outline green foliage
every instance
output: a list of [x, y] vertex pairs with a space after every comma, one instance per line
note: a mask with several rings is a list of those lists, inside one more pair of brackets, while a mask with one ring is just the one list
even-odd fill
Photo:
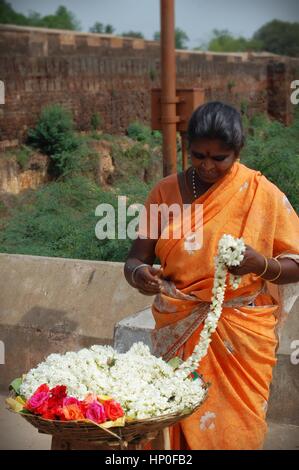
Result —
[[241, 36], [235, 37], [232, 33], [225, 29], [223, 30], [214, 29], [212, 35], [212, 36], [208, 42], [195, 49], [196, 50], [207, 50], [215, 52], [229, 52], [266, 51], [277, 54], [290, 56], [299, 57], [299, 22], [293, 22], [295, 23], [277, 20], [272, 20], [262, 26], [259, 30], [255, 32], [252, 38], [247, 39]]
[[92, 114], [90, 124], [91, 124], [91, 128], [95, 131], [101, 128], [103, 124], [103, 120], [100, 114], [95, 112], [95, 113]]
[[54, 14], [45, 16], [40, 18], [39, 20], [35, 22], [35, 26], [50, 28], [62, 29], [73, 30], [80, 30], [80, 22], [76, 19], [75, 15], [64, 6], [59, 6]]
[[0, 0], [0, 23], [3, 24], [27, 25], [29, 25], [29, 19], [24, 15], [15, 11], [8, 2], [4, 0]]
[[[128, 186], [124, 185], [117, 188], [116, 194], [102, 189], [85, 177], [80, 176], [63, 181], [55, 182], [33, 192], [27, 193], [21, 197], [17, 207], [11, 211], [11, 217], [7, 220], [4, 228], [0, 233], [0, 252], [18, 253], [36, 255], [82, 259], [122, 261], [126, 258], [132, 240], [108, 240], [97, 240], [95, 233], [95, 226], [99, 219], [95, 215], [95, 209], [101, 203], [108, 203], [113, 205], [117, 220], [117, 195], [128, 195], [129, 186], [134, 190], [135, 184], [132, 180]], [[138, 184], [134, 194], [128, 196], [127, 205], [137, 202], [142, 202], [149, 189], [145, 184]], [[141, 197], [141, 186], [143, 189]]]
[[20, 149], [17, 151], [16, 156], [17, 163], [18, 163], [21, 169], [24, 169], [27, 165], [29, 161], [30, 157], [32, 153], [32, 149], [25, 145], [22, 145]]
[[144, 170], [147, 170], [150, 166], [151, 161], [152, 157], [148, 146], [138, 141], [136, 144], [125, 149], [122, 149], [119, 145], [115, 144], [112, 146], [112, 150], [111, 154], [114, 161], [116, 165], [116, 171], [114, 177], [115, 181], [122, 181], [127, 180], [127, 174], [132, 178], [138, 179], [143, 178]]
[[162, 136], [161, 132], [157, 131], [152, 131], [150, 127], [143, 124], [137, 121], [135, 121], [129, 125], [127, 130], [127, 134], [130, 138], [139, 142], [146, 143], [147, 143], [152, 146], [158, 145], [162, 145]]
[[30, 129], [28, 133], [28, 143], [32, 146], [39, 149], [44, 153], [48, 155], [52, 155], [68, 149], [72, 146], [72, 141], [74, 133], [74, 126], [71, 113], [59, 105], [55, 104], [45, 107], [42, 111], [41, 115], [34, 129]]
[[115, 28], [110, 24], [104, 25], [103, 23], [99, 22], [95, 22], [94, 25], [88, 30], [92, 33], [105, 34], [113, 34], [115, 30]]
[[233, 80], [229, 80], [227, 84], [227, 87], [230, 92], [236, 85], [236, 82]]
[[86, 140], [75, 133], [73, 121], [71, 113], [59, 105], [51, 105], [44, 108], [38, 121], [34, 129], [30, 129], [28, 133], [28, 144], [51, 157], [51, 163], [49, 171], [55, 176], [64, 176], [91, 170], [93, 166], [94, 154], [90, 149]]
[[[175, 28], [175, 48], [178, 49], [187, 49], [187, 44], [186, 44], [189, 40], [189, 38], [185, 31], [184, 31], [180, 28], [176, 27], [178, 28]], [[156, 41], [160, 41], [160, 32], [158, 31], [154, 33], [153, 39]]]
[[68, 10], [63, 6], [59, 6], [54, 14], [50, 15], [42, 16], [36, 12], [32, 12], [27, 16], [16, 12], [8, 2], [4, 0], [0, 0], [0, 23], [5, 24], [11, 24], [40, 27], [73, 30], [80, 30], [80, 24], [72, 12]]
[[249, 167], [258, 170], [283, 191], [287, 196], [296, 211], [299, 212], [299, 182], [298, 178], [299, 170], [299, 113], [293, 123], [290, 127], [286, 127], [278, 122], [269, 120], [268, 116], [262, 115], [257, 115], [248, 121], [247, 128], [248, 135], [246, 145], [242, 153], [241, 161]]
[[155, 81], [155, 80], [157, 77], [157, 72], [155, 68], [151, 67], [150, 68], [149, 73], [149, 77], [151, 81]]
[[[123, 195], [127, 196], [127, 207], [133, 203], [143, 203], [150, 189], [159, 177], [156, 170], [146, 184], [142, 181], [145, 170], [150, 176], [152, 168], [161, 169], [161, 137], [160, 132], [153, 135], [150, 128], [139, 123], [132, 123], [128, 129], [128, 134], [136, 143], [120, 141], [118, 137], [105, 134], [98, 134], [102, 138], [113, 143], [111, 153], [116, 170], [112, 186], [109, 191], [99, 187], [87, 173], [94, 163], [89, 147], [89, 138], [79, 138], [79, 143], [74, 152], [70, 153], [62, 151], [54, 154], [60, 158], [56, 165], [62, 164], [64, 177], [34, 191], [28, 191], [15, 197], [8, 206], [6, 202], [0, 206], [0, 252], [99, 260], [124, 261], [131, 245], [131, 239], [98, 240], [95, 235], [95, 226], [99, 219], [95, 215], [95, 209], [101, 203], [109, 203], [115, 208], [116, 224], [118, 219], [117, 206], [117, 197]], [[297, 113], [293, 125], [286, 127], [276, 121], [272, 121], [263, 115], [256, 115], [250, 119], [244, 113], [243, 120], [248, 135], [246, 145], [242, 152], [241, 161], [251, 168], [259, 170], [285, 193], [295, 209], [299, 212], [299, 185], [298, 181], [299, 167], [299, 113]], [[178, 171], [181, 171], [181, 150], [178, 140]], [[243, 112], [247, 109], [248, 103], [244, 101]]]
[[124, 37], [135, 38], [144, 39], [144, 37], [143, 33], [137, 31], [133, 31], [131, 30], [127, 32], [123, 32], [122, 35]]
[[261, 42], [263, 49], [272, 53], [290, 56], [299, 57], [299, 22], [292, 23], [279, 20], [272, 20], [261, 27], [253, 36], [254, 39]]
[[13, 392], [17, 395], [20, 395], [20, 388], [22, 384], [22, 378], [16, 378], [10, 383], [9, 388], [10, 391], [15, 391]]
[[258, 39], [247, 39], [243, 37], [235, 37], [227, 30], [222, 30], [214, 29], [210, 40], [207, 45], [202, 45], [201, 47], [210, 51], [217, 52], [236, 52], [257, 51], [261, 50], [262, 44]]

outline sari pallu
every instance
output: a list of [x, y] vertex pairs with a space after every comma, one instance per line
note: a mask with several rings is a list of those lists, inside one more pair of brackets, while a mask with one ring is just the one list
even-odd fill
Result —
[[[299, 224], [298, 217], [283, 193], [258, 172], [236, 162], [229, 173], [192, 204], [203, 204], [203, 247], [191, 251], [185, 247], [186, 238], [166, 239], [160, 236], [156, 245], [156, 254], [160, 259], [164, 277], [162, 292], [155, 297], [152, 310], [156, 323], [153, 339], [156, 355], [161, 355], [167, 360], [176, 355], [185, 360], [189, 357], [198, 341], [199, 335], [209, 308], [212, 293], [214, 270], [214, 258], [219, 240], [224, 233], [243, 238], [245, 243], [269, 257], [288, 252], [290, 257], [299, 253]], [[201, 362], [197, 372], [203, 375], [204, 380], [211, 383], [207, 400], [197, 412], [171, 429], [171, 449], [258, 449], [262, 447], [267, 428], [265, 418], [273, 367], [276, 362], [275, 353], [278, 342], [275, 330], [279, 323], [279, 304], [269, 292], [266, 283], [260, 278], [252, 274], [242, 276], [238, 289], [227, 288], [222, 314], [205, 358]], [[147, 204], [162, 202], [153, 197], [154, 191], [148, 198]], [[170, 184], [171, 179], [163, 179], [160, 184]], [[177, 222], [173, 220], [169, 223], [172, 229]]]

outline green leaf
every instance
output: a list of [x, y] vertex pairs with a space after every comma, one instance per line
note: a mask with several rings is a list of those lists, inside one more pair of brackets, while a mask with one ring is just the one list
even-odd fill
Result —
[[22, 382], [22, 378], [17, 378], [13, 380], [9, 386], [9, 390], [11, 391], [12, 390], [17, 394], [15, 395], [20, 395], [20, 389]]
[[29, 415], [32, 415], [32, 413], [28, 410], [24, 408], [18, 413]]
[[183, 362], [183, 360], [182, 359], [178, 357], [175, 357], [173, 358], [168, 361], [168, 365], [170, 365], [174, 370], [178, 368]]

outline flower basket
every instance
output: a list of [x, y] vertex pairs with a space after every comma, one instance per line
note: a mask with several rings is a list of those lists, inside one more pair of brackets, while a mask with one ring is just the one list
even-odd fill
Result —
[[163, 416], [141, 420], [134, 420], [126, 422], [124, 426], [110, 428], [108, 429], [102, 426], [92, 422], [82, 421], [64, 421], [44, 419], [39, 416], [19, 413], [23, 418], [34, 426], [41, 433], [59, 437], [64, 440], [95, 441], [99, 444], [106, 445], [112, 445], [119, 444], [120, 448], [125, 448], [127, 444], [135, 441], [139, 441], [151, 434], [155, 434], [165, 428], [173, 425], [193, 414], [202, 404], [202, 400], [195, 409], [189, 410], [179, 413], [168, 414]]

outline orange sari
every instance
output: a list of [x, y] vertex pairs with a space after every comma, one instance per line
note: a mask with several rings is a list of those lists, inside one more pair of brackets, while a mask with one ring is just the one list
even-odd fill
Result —
[[[185, 250], [184, 239], [164, 239], [160, 236], [156, 245], [156, 255], [160, 260], [165, 280], [163, 292], [155, 297], [152, 310], [156, 323], [154, 338], [157, 353], [165, 358], [177, 355], [184, 359], [188, 358], [197, 343], [212, 294], [215, 256], [219, 239], [225, 234], [241, 237], [256, 250], [268, 257], [275, 256], [285, 252], [299, 254], [299, 219], [286, 197], [279, 189], [257, 171], [252, 170], [235, 161], [229, 173], [192, 204], [203, 204], [203, 247], [191, 252]], [[198, 371], [210, 386], [207, 400], [197, 412], [170, 429], [172, 449], [258, 449], [262, 447], [267, 428], [265, 418], [273, 367], [276, 362], [275, 353], [278, 342], [275, 332], [277, 321], [278, 304], [265, 288], [263, 280], [252, 274], [243, 276], [238, 289], [227, 288], [223, 311], [209, 347], [208, 353], [201, 362]], [[182, 203], [176, 174], [162, 179], [151, 191], [146, 202], [146, 209], [151, 203], [162, 204]]]

